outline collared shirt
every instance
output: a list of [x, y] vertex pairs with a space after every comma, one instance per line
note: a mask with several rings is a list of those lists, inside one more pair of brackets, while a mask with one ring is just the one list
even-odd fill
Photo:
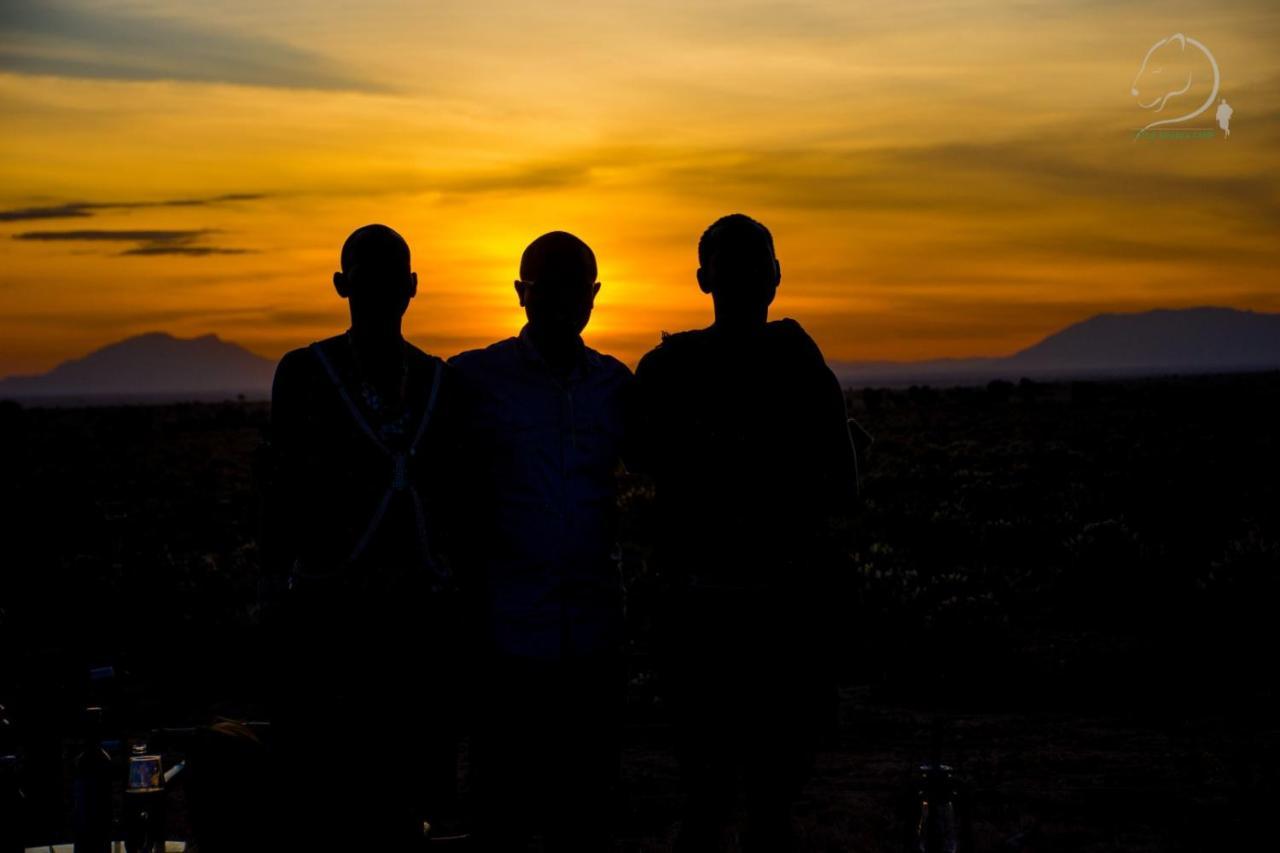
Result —
[[622, 620], [621, 581], [616, 556], [616, 477], [622, 451], [625, 400], [632, 379], [628, 367], [583, 345], [580, 358], [568, 376], [557, 375], [531, 344], [526, 326], [519, 336], [451, 358], [466, 394], [462, 427], [465, 434], [465, 463], [471, 491], [472, 535], [458, 557], [470, 564], [486, 616], [491, 641], [500, 652], [547, 660], [601, 653], [620, 641]]

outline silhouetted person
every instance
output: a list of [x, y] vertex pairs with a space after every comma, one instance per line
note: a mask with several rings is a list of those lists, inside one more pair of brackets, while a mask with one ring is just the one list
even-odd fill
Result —
[[1224, 136], [1229, 137], [1230, 133], [1229, 122], [1235, 110], [1222, 98], [1215, 114], [1217, 120], [1219, 124], [1220, 128], [1224, 130]]
[[542, 828], [547, 850], [597, 851], [606, 849], [617, 768], [617, 732], [622, 683], [619, 649], [622, 623], [621, 587], [615, 550], [616, 482], [631, 373], [623, 364], [584, 345], [581, 337], [600, 287], [594, 253], [578, 237], [559, 231], [539, 236], [523, 253], [515, 289], [528, 320], [518, 336], [452, 358], [467, 394], [465, 436], [474, 492], [469, 501], [474, 528], [464, 549], [467, 573], [474, 581], [483, 661], [479, 668], [478, 714], [473, 740], [481, 849], [506, 853], [524, 849], [532, 830]]
[[669, 608], [660, 640], [663, 676], [676, 718], [679, 756], [688, 799], [678, 850], [715, 850], [720, 831], [731, 815], [740, 777], [750, 822], [746, 839], [749, 850], [780, 853], [792, 845], [790, 807], [810, 769], [817, 734], [834, 711], [834, 686], [826, 666], [824, 586], [835, 564], [827, 544], [829, 515], [841, 511], [856, 490], [856, 468], [841, 389], [817, 346], [795, 321], [766, 319], [781, 277], [770, 232], [757, 221], [737, 213], [714, 222], [699, 241], [698, 285], [714, 299], [715, 323], [706, 329], [667, 335], [637, 366], [637, 466], [653, 475], [660, 528], [654, 563], [670, 586]]
[[383, 224], [359, 228], [345, 241], [333, 287], [350, 304], [350, 330], [284, 355], [272, 386], [271, 440], [277, 465], [269, 510], [265, 563], [283, 587], [276, 628], [283, 653], [276, 676], [275, 739], [280, 743], [289, 849], [408, 849], [421, 842], [421, 822], [446, 794], [454, 773], [447, 712], [458, 642], [448, 622], [457, 609], [450, 601], [451, 582], [437, 547], [453, 438], [449, 418], [454, 388], [444, 362], [417, 349], [401, 336], [401, 319], [418, 288], [406, 242]]

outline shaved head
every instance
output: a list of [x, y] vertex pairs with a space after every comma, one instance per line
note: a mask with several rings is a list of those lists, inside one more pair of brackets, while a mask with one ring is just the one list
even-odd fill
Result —
[[400, 320], [417, 291], [417, 277], [411, 268], [409, 246], [402, 236], [386, 225], [370, 224], [356, 229], [344, 242], [340, 253], [341, 271], [334, 273], [334, 286], [340, 296], [349, 301], [353, 327], [393, 330], [398, 337]]
[[370, 224], [356, 229], [343, 244], [340, 259], [342, 272], [349, 273], [356, 267], [379, 272], [407, 272], [410, 268], [410, 249], [404, 238], [391, 228], [381, 224]]
[[586, 243], [574, 235], [563, 231], [553, 231], [538, 237], [525, 249], [520, 262], [520, 278], [525, 281], [560, 280], [594, 282], [598, 272], [595, 254]]

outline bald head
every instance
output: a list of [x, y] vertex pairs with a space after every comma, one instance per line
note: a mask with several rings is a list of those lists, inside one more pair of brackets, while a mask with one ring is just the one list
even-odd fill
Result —
[[391, 228], [381, 224], [370, 224], [356, 229], [351, 233], [342, 246], [340, 258], [342, 272], [349, 274], [354, 268], [359, 267], [369, 270], [402, 271], [407, 273], [410, 268], [410, 249], [404, 238]]
[[588, 323], [599, 286], [597, 280], [597, 265], [594, 253], [586, 243], [574, 235], [561, 231], [554, 231], [538, 237], [523, 252], [520, 263], [520, 278], [514, 283], [520, 302], [535, 333], [545, 338], [567, 341], [575, 341]]
[[520, 265], [520, 278], [527, 282], [550, 281], [582, 281], [589, 284], [595, 281], [597, 274], [597, 263], [594, 253], [586, 243], [574, 235], [563, 231], [554, 231], [542, 235], [529, 244], [522, 254]]
[[340, 256], [341, 270], [334, 273], [333, 282], [338, 294], [349, 301], [353, 327], [376, 328], [399, 334], [400, 320], [417, 291], [417, 276], [411, 271], [410, 250], [404, 238], [391, 228], [380, 224], [370, 224], [356, 229], [344, 242]]

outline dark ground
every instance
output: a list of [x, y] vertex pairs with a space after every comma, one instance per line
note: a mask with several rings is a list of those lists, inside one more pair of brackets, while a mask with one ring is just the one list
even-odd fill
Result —
[[[1247, 376], [850, 392], [850, 410], [877, 440], [865, 467], [863, 510], [841, 527], [849, 558], [834, 601], [843, 616], [836, 650], [843, 676], [840, 731], [798, 809], [809, 850], [900, 850], [898, 803], [912, 767], [929, 756], [934, 735], [970, 792], [970, 816], [978, 850], [1234, 850], [1271, 835], [1280, 789], [1280, 721], [1274, 672], [1280, 632], [1274, 615], [1280, 576], [1280, 373]], [[38, 823], [58, 831], [65, 805], [60, 773], [89, 664], [112, 663], [122, 675], [120, 706], [128, 731], [209, 721], [214, 713], [256, 717], [257, 464], [268, 410], [263, 404], [228, 403], [77, 409], [1, 409], [9, 551], [0, 585], [0, 702], [10, 706], [26, 741], [27, 784]], [[623, 493], [625, 558], [635, 642], [626, 739], [626, 792], [621, 851], [664, 850], [679, 795], [660, 701], [647, 674], [647, 629], [657, 587], [646, 570], [650, 498], [644, 483], [626, 478]]]

